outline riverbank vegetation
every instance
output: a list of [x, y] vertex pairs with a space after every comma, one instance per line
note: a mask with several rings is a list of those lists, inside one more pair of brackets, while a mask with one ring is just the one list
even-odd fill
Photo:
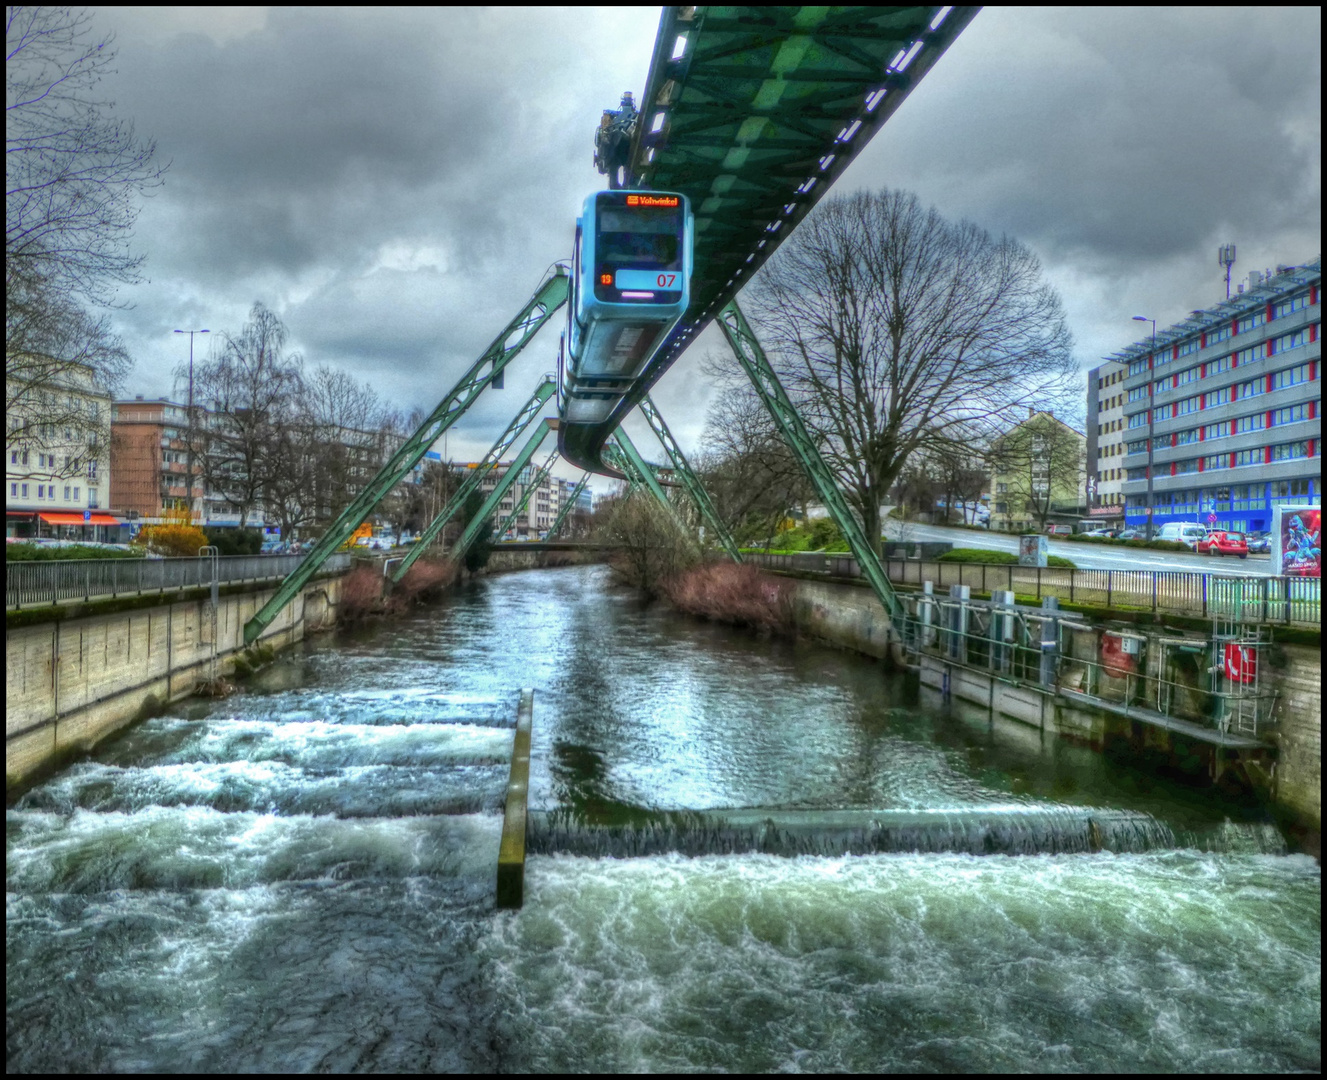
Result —
[[723, 561], [705, 563], [691, 567], [662, 583], [662, 594], [675, 608], [688, 614], [727, 624], [751, 627], [764, 632], [791, 634], [794, 630], [791, 581], [764, 573], [754, 566]]

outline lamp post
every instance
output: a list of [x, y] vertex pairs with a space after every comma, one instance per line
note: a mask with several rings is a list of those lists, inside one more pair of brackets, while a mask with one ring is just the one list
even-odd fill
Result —
[[194, 416], [193, 393], [193, 339], [195, 334], [205, 334], [211, 332], [207, 329], [195, 330], [187, 330], [175, 329], [175, 333], [188, 333], [190, 340], [190, 347], [187, 408], [188, 428], [186, 454], [187, 461], [186, 484], [186, 498], [189, 514], [189, 523], [194, 524]]
[[1148, 387], [1147, 400], [1148, 410], [1147, 433], [1147, 448], [1146, 539], [1152, 540], [1154, 532], [1153, 456], [1154, 388], [1154, 369], [1156, 350], [1155, 320], [1148, 317], [1134, 316], [1133, 321], [1150, 322], [1152, 327], [1152, 350], [1148, 368]]

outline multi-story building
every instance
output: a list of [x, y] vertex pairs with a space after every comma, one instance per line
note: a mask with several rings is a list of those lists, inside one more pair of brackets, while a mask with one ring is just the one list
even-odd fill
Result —
[[187, 451], [188, 415], [186, 406], [164, 399], [146, 401], [140, 395], [134, 399], [115, 402], [112, 407], [111, 434], [111, 471], [113, 479], [109, 494], [112, 509], [141, 524], [155, 524], [186, 517], [194, 523], [203, 523], [203, 463], [200, 456], [193, 462], [192, 494], [188, 480], [189, 456]]
[[991, 449], [991, 488], [995, 497], [989, 528], [999, 531], [1026, 531], [1047, 523], [1073, 524], [1080, 517], [1085, 499], [1086, 438], [1083, 434], [1054, 416], [1052, 412], [1029, 408], [1029, 416], [999, 437]]
[[30, 392], [8, 385], [13, 377], [7, 373], [7, 395], [13, 404], [7, 419], [7, 483], [6, 536], [119, 541], [122, 522], [107, 510], [109, 485], [112, 474], [110, 456], [111, 396], [99, 385], [93, 367], [79, 363], [54, 361], [43, 365], [38, 357], [27, 368], [39, 375]]
[[[563, 481], [550, 475], [532, 492], [524, 510], [516, 519], [511, 528], [513, 538], [539, 539], [556, 518], [564, 498], [569, 497], [570, 492], [564, 490]], [[536, 470], [534, 466], [527, 465], [501, 501], [495, 516], [495, 527], [503, 521], [521, 499]], [[511, 465], [499, 462], [482, 480], [482, 492], [488, 496]], [[462, 467], [472, 468], [477, 466], [470, 464]]]
[[1275, 504], [1320, 502], [1321, 404], [1320, 281], [1321, 257], [1300, 267], [1278, 267], [1274, 273], [1252, 275], [1238, 295], [1138, 342], [1109, 359], [1125, 364], [1125, 517], [1128, 525], [1144, 527], [1149, 517], [1149, 478], [1154, 526], [1171, 521], [1191, 521], [1241, 531], [1270, 528]]
[[1087, 458], [1086, 497], [1089, 517], [1100, 522], [1103, 526], [1124, 524], [1123, 478], [1125, 377], [1128, 368], [1122, 363], [1108, 361], [1088, 373], [1087, 388]]

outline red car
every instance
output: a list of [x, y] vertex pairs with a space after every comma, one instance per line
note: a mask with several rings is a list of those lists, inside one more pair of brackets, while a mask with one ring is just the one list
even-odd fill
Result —
[[1197, 554], [1206, 554], [1211, 556], [1226, 555], [1236, 555], [1243, 560], [1248, 557], [1248, 547], [1244, 534], [1238, 532], [1210, 531], [1205, 538], [1197, 542], [1196, 548]]

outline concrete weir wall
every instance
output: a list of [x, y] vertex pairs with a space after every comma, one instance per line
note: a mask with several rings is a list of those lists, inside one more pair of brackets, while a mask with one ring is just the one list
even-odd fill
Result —
[[[86, 750], [146, 712], [192, 694], [199, 683], [208, 678], [213, 648], [206, 595], [148, 607], [99, 613], [94, 603], [89, 613], [7, 628], [6, 785], [17, 784], [67, 755]], [[340, 578], [315, 579], [280, 613], [260, 639], [262, 645], [279, 650], [303, 638], [306, 633], [333, 625], [341, 587]], [[219, 597], [216, 624], [217, 674], [232, 672], [236, 656], [244, 652], [243, 626], [275, 592], [270, 589], [233, 591]]]
[[[1321, 656], [1318, 650], [1304, 645], [1278, 645], [1269, 652], [1260, 679], [1263, 686], [1276, 690], [1276, 755], [1271, 791], [1276, 805], [1315, 832], [1321, 825]], [[939, 692], [946, 688], [952, 698], [985, 708], [1041, 730], [1059, 733], [1100, 747], [1129, 723], [1097, 709], [1077, 707], [1038, 687], [995, 678], [981, 671], [972, 671], [924, 657], [920, 677], [923, 686]], [[853, 583], [809, 580], [801, 576], [794, 580], [793, 614], [799, 631], [834, 645], [879, 658], [888, 657], [889, 617], [870, 589]], [[1144, 726], [1138, 750], [1164, 750], [1171, 741], [1171, 732]], [[1074, 633], [1067, 655], [1095, 655], [1096, 635]], [[1080, 635], [1092, 640], [1078, 642]]]

